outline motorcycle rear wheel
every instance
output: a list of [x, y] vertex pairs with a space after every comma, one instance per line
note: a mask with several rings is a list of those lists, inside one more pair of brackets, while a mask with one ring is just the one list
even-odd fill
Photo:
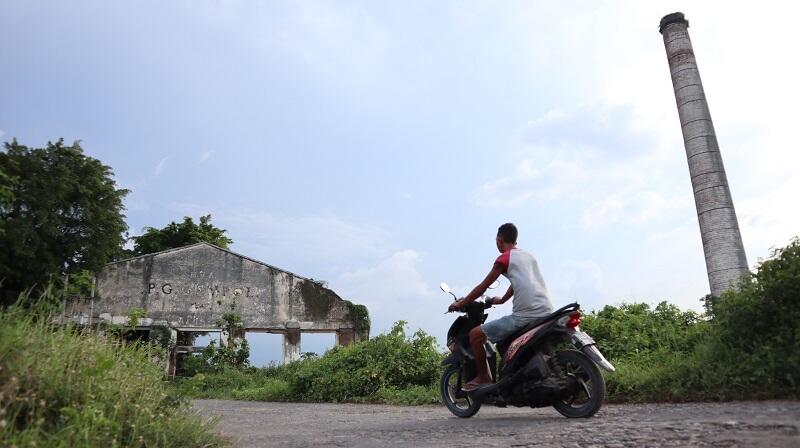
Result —
[[457, 366], [449, 366], [442, 376], [440, 384], [441, 399], [447, 408], [455, 415], [462, 418], [469, 418], [476, 414], [481, 407], [481, 403], [471, 399], [464, 393], [459, 390], [466, 382], [461, 377], [461, 369]]
[[589, 358], [581, 352], [573, 350], [566, 350], [555, 353], [562, 369], [562, 375], [572, 378], [577, 381], [577, 389], [573, 395], [557, 402], [553, 405], [556, 410], [563, 415], [570, 418], [588, 418], [595, 414], [602, 406], [605, 399], [606, 391], [604, 379], [597, 365]]

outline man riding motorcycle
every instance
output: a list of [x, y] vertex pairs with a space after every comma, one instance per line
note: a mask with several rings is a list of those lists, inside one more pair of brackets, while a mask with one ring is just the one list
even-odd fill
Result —
[[477, 373], [475, 378], [463, 386], [463, 390], [469, 392], [492, 384], [484, 344], [487, 338], [494, 343], [501, 341], [533, 321], [551, 314], [554, 310], [536, 260], [532, 253], [516, 248], [518, 233], [516, 226], [511, 223], [505, 223], [498, 228], [496, 239], [496, 247], [501, 254], [495, 261], [494, 265], [485, 279], [463, 298], [452, 303], [448, 309], [454, 311], [461, 309], [481, 296], [501, 274], [508, 278], [511, 284], [503, 296], [487, 299], [493, 304], [501, 304], [513, 297], [513, 308], [511, 314], [475, 327], [469, 333], [470, 345], [474, 354]]

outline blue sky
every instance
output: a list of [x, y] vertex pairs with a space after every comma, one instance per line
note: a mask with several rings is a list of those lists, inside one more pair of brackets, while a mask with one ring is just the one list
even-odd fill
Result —
[[[441, 338], [453, 317], [441, 315], [449, 300], [436, 288], [443, 279], [463, 294], [484, 276], [496, 254], [494, 234], [498, 225], [509, 220], [520, 226], [520, 246], [536, 253], [556, 305], [578, 300], [589, 310], [624, 301], [668, 301], [697, 310], [708, 286], [679, 124], [658, 22], [665, 13], [685, 11], [726, 165], [750, 265], [800, 232], [800, 211], [792, 205], [800, 188], [795, 124], [800, 93], [794, 29], [793, 14], [785, 3], [687, 2], [402, 2], [312, 1], [38, 2], [5, 0], [0, 5], [0, 138], [38, 147], [54, 139], [81, 140], [86, 152], [113, 167], [120, 186], [133, 190], [125, 202], [132, 235], [189, 215], [213, 214], [213, 223], [228, 230], [236, 251], [305, 276], [326, 280], [337, 293], [371, 308], [374, 335], [401, 318]], [[278, 358], [278, 341], [254, 346], [256, 362]], [[303, 349], [321, 351], [333, 338], [309, 338]], [[492, 316], [511, 312], [501, 307]]]

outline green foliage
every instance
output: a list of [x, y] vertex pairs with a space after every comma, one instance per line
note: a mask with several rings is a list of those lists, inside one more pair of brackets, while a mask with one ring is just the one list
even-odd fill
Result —
[[232, 391], [232, 397], [237, 400], [260, 401], [282, 401], [287, 399], [290, 395], [290, 387], [289, 383], [281, 379], [275, 378], [267, 378], [263, 385], [255, 387], [239, 389]]
[[441, 373], [440, 366], [442, 354], [438, 352], [434, 338], [420, 330], [408, 337], [404, 330], [405, 322], [399, 321], [389, 332], [346, 347], [335, 347], [319, 357], [308, 357], [298, 362], [260, 369], [253, 368], [238, 370], [227, 368], [220, 371], [200, 373], [191, 378], [178, 379], [177, 383], [182, 391], [196, 397], [249, 399], [277, 401], [350, 402], [381, 402], [399, 404], [419, 404], [437, 401], [436, 385]]
[[354, 322], [354, 330], [360, 339], [364, 340], [368, 339], [371, 323], [367, 307], [365, 305], [355, 304], [347, 300], [345, 301], [351, 318]]
[[134, 249], [132, 255], [142, 255], [202, 242], [207, 242], [222, 248], [226, 248], [234, 242], [225, 235], [226, 230], [218, 228], [211, 224], [211, 215], [200, 216], [199, 224], [195, 223], [191, 217], [185, 217], [182, 223], [172, 222], [161, 229], [146, 227], [141, 236], [131, 238], [134, 243]]
[[676, 306], [663, 301], [652, 309], [645, 303], [624, 303], [619, 306], [606, 306], [597, 313], [590, 313], [584, 316], [581, 328], [601, 343], [603, 353], [611, 360], [639, 357], [653, 352], [686, 353], [692, 352], [707, 330], [707, 323], [694, 311], [682, 311]]
[[224, 314], [216, 323], [228, 337], [228, 344], [224, 346], [217, 346], [214, 340], [198, 355], [184, 357], [182, 371], [184, 375], [193, 375], [200, 373], [220, 372], [232, 369], [242, 369], [248, 366], [250, 353], [248, 341], [244, 337], [243, 319], [235, 312], [236, 302], [230, 304], [230, 311]]
[[[93, 282], [93, 275], [91, 271], [87, 270], [83, 270], [70, 274], [67, 282], [66, 297], [81, 297], [85, 298], [90, 296]], [[53, 283], [63, 288], [60, 282], [54, 282]], [[58, 278], [59, 281], [65, 279], [61, 278]]]
[[127, 322], [125, 326], [132, 329], [138, 326], [142, 318], [146, 317], [146, 312], [144, 309], [133, 307], [128, 310], [127, 318], [128, 318]]
[[19, 292], [27, 288], [46, 284], [50, 275], [59, 276], [64, 273], [76, 273], [83, 270], [96, 271], [120, 252], [127, 227], [124, 221], [122, 200], [128, 191], [116, 187], [111, 168], [84, 154], [79, 142], [66, 146], [62, 139], [43, 148], [28, 148], [13, 140], [0, 151], [1, 188], [0, 219], [5, 231], [0, 232], [0, 278], [4, 279], [4, 297], [7, 302], [16, 299]]
[[193, 414], [171, 385], [165, 381], [163, 369], [150, 361], [163, 355], [161, 351], [149, 345], [123, 343], [118, 340], [65, 327], [53, 327], [46, 316], [11, 307], [0, 313], [0, 446], [27, 446], [50, 447], [79, 446], [85, 447], [172, 446], [197, 447], [221, 446], [222, 442], [212, 431], [208, 421]]
[[319, 358], [307, 360], [294, 366], [292, 375], [287, 378], [294, 397], [307, 401], [352, 401], [358, 398], [374, 396], [381, 387], [405, 387], [413, 385], [431, 385], [437, 381], [440, 371], [438, 366], [441, 356], [436, 347], [435, 339], [422, 331], [418, 331], [408, 339], [404, 330], [405, 322], [399, 321], [387, 334], [382, 334], [370, 340], [345, 347], [335, 347]]
[[[673, 329], [661, 334], [652, 316], [645, 318], [647, 325], [641, 325], [642, 319], [639, 313], [611, 313], [611, 322], [599, 322], [601, 312], [585, 326], [617, 367], [617, 372], [607, 376], [609, 397], [615, 401], [678, 401], [704, 399], [797, 398], [800, 394], [800, 311], [796, 303], [800, 293], [800, 241], [796, 238], [786, 247], [774, 251], [771, 258], [760, 263], [755, 274], [743, 280], [737, 290], [729, 290], [720, 298], [706, 297], [707, 320], [683, 313], [668, 312], [664, 327]], [[671, 337], [667, 343], [652, 345], [650, 336]], [[634, 356], [634, 345], [643, 348]], [[682, 316], [691, 317], [684, 326]], [[635, 329], [629, 332], [618, 328]]]
[[[16, 183], [16, 179], [9, 176], [4, 170], [2, 166], [0, 166], [0, 210], [9, 207], [13, 202], [14, 197], [13, 188]], [[0, 236], [1, 238], [5, 231], [5, 222], [0, 220]]]
[[17, 180], [6, 174], [5, 170], [0, 165], [0, 206], [6, 206], [10, 205], [13, 201], [14, 196], [13, 191], [13, 187]]
[[787, 247], [774, 250], [771, 258], [760, 263], [755, 274], [743, 280], [737, 291], [728, 291], [718, 300], [712, 303], [712, 321], [714, 326], [710, 336], [705, 361], [723, 365], [735, 363], [741, 367], [735, 372], [728, 372], [730, 381], [740, 387], [756, 387], [765, 394], [778, 395], [784, 391], [793, 391], [796, 395], [800, 385], [800, 308], [797, 303], [800, 296], [800, 241], [796, 237]]

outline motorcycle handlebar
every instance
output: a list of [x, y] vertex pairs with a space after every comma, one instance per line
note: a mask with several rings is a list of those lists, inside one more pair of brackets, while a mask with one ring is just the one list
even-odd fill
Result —
[[[477, 302], [481, 305], [483, 310], [491, 308], [494, 304], [488, 301], [487, 302], [488, 298], [481, 302]], [[467, 312], [466, 307], [462, 307], [462, 308], [455, 310], [449, 310], [445, 313], [454, 312], [459, 312], [463, 313]], [[467, 306], [471, 305], [473, 303], [477, 303], [473, 302], [467, 305]]]

